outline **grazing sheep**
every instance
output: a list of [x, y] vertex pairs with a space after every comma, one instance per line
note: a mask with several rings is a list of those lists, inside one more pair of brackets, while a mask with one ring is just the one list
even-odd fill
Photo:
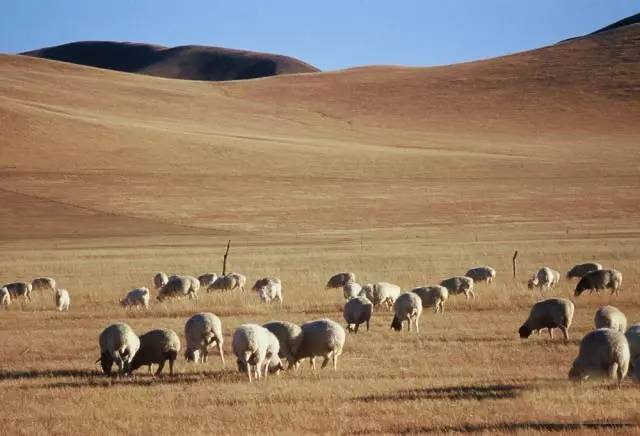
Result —
[[449, 292], [446, 287], [438, 285], [434, 286], [430, 286], [414, 288], [411, 292], [417, 294], [421, 299], [423, 308], [434, 307], [434, 313], [444, 312], [444, 303], [448, 300]]
[[277, 337], [280, 345], [279, 354], [280, 357], [287, 360], [288, 364], [288, 368], [292, 368], [296, 362], [296, 356], [303, 340], [303, 333], [301, 327], [295, 324], [285, 321], [271, 321], [263, 325], [263, 326]]
[[572, 267], [566, 274], [567, 279], [577, 278], [579, 279], [583, 277], [587, 274], [593, 271], [602, 270], [603, 266], [601, 264], [593, 262], [587, 262], [589, 263], [578, 264]]
[[148, 366], [151, 373], [151, 364], [159, 364], [158, 368], [155, 374], [156, 376], [160, 375], [167, 360], [169, 361], [169, 371], [170, 375], [174, 375], [174, 364], [181, 347], [179, 336], [172, 330], [166, 329], [154, 329], [144, 334], [139, 337], [140, 345], [139, 349], [132, 359], [130, 367], [132, 372], [142, 366]]
[[611, 295], [619, 293], [622, 280], [622, 275], [619, 271], [612, 269], [603, 269], [590, 272], [583, 276], [578, 283], [575, 290], [575, 297], [580, 296], [584, 291], [589, 290], [591, 295], [595, 289], [598, 294], [600, 290], [609, 289], [611, 290]]
[[208, 351], [214, 342], [217, 347], [224, 368], [225, 362], [223, 350], [223, 344], [224, 340], [222, 330], [221, 319], [212, 313], [206, 312], [194, 314], [186, 323], [185, 328], [186, 347], [185, 356], [186, 361], [202, 362], [206, 362], [208, 358]]
[[487, 266], [482, 266], [476, 267], [470, 269], [466, 272], [465, 276], [472, 278], [476, 282], [485, 282], [489, 284], [493, 282], [496, 276], [496, 272], [494, 268]]
[[627, 321], [626, 316], [620, 310], [613, 306], [607, 305], [609, 306], [603, 306], [598, 309], [595, 314], [594, 321], [596, 329], [603, 328], [610, 328], [624, 333], [626, 331]]
[[345, 305], [343, 311], [343, 315], [347, 325], [347, 329], [349, 332], [353, 332], [357, 334], [360, 324], [366, 323], [367, 331], [369, 331], [369, 327], [371, 317], [373, 310], [373, 303], [365, 296], [358, 296], [350, 299]]
[[7, 288], [12, 298], [15, 299], [19, 297], [23, 297], [26, 300], [30, 302], [31, 300], [32, 284], [25, 282], [15, 282], [13, 283], [5, 284], [3, 287]]
[[569, 373], [569, 378], [573, 380], [584, 380], [590, 377], [594, 377], [603, 376], [617, 379], [620, 386], [628, 371], [630, 356], [630, 351], [628, 342], [624, 334], [618, 331], [607, 328], [601, 328], [590, 332], [581, 340], [578, 356], [574, 361], [571, 369]]
[[149, 288], [144, 287], [134, 289], [127, 294], [125, 298], [120, 301], [120, 304], [124, 307], [139, 307], [141, 306], [147, 309], [149, 308], [150, 294]]
[[187, 296], [191, 297], [193, 290], [193, 282], [188, 277], [178, 276], [171, 276], [165, 285], [160, 288], [157, 297], [158, 301], [163, 301], [168, 298], [181, 298]]
[[625, 333], [625, 335], [629, 344], [630, 352], [630, 362], [635, 369], [635, 363], [640, 357], [640, 323], [637, 323], [630, 326], [628, 330]]
[[553, 339], [553, 329], [557, 328], [562, 331], [565, 341], [569, 340], [568, 330], [572, 322], [575, 308], [573, 303], [570, 300], [562, 298], [551, 298], [536, 303], [533, 305], [528, 318], [520, 328], [519, 331], [520, 338], [528, 338], [532, 332], [539, 331], [547, 327], [551, 339]]
[[218, 276], [214, 273], [206, 273], [199, 276], [198, 277], [199, 283], [200, 281], [200, 286], [206, 289], [212, 284], [214, 283]]
[[60, 288], [55, 291], [55, 303], [57, 311], [69, 311], [70, 301], [70, 297], [69, 292], [65, 289]]
[[416, 293], [410, 292], [399, 295], [393, 306], [394, 308], [395, 314], [391, 324], [391, 328], [397, 331], [401, 331], [403, 322], [408, 321], [408, 330], [411, 331], [412, 323], [415, 323], [416, 333], [419, 333], [419, 319], [422, 313], [423, 307], [421, 298]]
[[102, 369], [105, 375], [110, 375], [112, 366], [115, 361], [120, 375], [131, 373], [130, 363], [140, 347], [140, 341], [132, 329], [127, 324], [121, 323], [117, 323], [109, 326], [103, 330], [99, 337], [99, 341], [101, 356], [96, 363], [101, 362]]
[[56, 291], [56, 283], [55, 279], [46, 277], [39, 277], [41, 278], [36, 278], [32, 280], [31, 284], [33, 290], [43, 290]]
[[254, 324], [245, 324], [238, 327], [234, 333], [232, 340], [232, 348], [237, 358], [238, 368], [240, 372], [246, 371], [250, 382], [252, 382], [252, 372], [254, 372], [255, 378], [259, 380], [262, 376], [267, 377], [271, 361], [274, 360], [278, 366], [278, 370], [283, 369], [282, 365], [278, 356], [279, 350], [279, 342], [276, 336], [264, 327]]
[[561, 276], [559, 272], [548, 267], [542, 267], [529, 279], [528, 284], [528, 288], [532, 289], [536, 287], [540, 288], [541, 291], [546, 291], [551, 289], [557, 285]]
[[367, 284], [363, 286], [359, 295], [365, 295], [375, 306], [380, 305], [385, 305], [390, 309], [400, 294], [401, 290], [399, 286], [385, 282], [380, 282], [373, 284]]
[[265, 277], [256, 281], [256, 282], [252, 288], [252, 290], [258, 293], [260, 299], [263, 303], [267, 303], [273, 300], [278, 300], [281, 305], [283, 301], [282, 296], [282, 289], [281, 280], [278, 278], [269, 277]]
[[244, 291], [244, 286], [246, 281], [245, 277], [239, 274], [235, 273], [231, 273], [226, 275], [217, 277], [217, 278], [212, 284], [207, 287], [207, 292], [220, 291], [229, 291], [237, 289]]
[[9, 291], [6, 287], [2, 287], [1, 289], [0, 287], [0, 306], [4, 306], [6, 310], [11, 303], [11, 296]]
[[183, 276], [190, 282], [189, 295], [189, 299], [193, 298], [198, 299], [198, 295], [200, 288], [200, 282], [197, 277], [189, 276]]
[[159, 289], [166, 285], [168, 281], [168, 277], [166, 273], [162, 272], [157, 272], [159, 273], [156, 273], [153, 279], [153, 281], [155, 289]]
[[362, 286], [356, 282], [350, 281], [343, 286], [343, 293], [345, 300], [349, 300], [350, 299], [358, 296], [362, 290]]
[[297, 354], [295, 367], [297, 368], [302, 359], [309, 358], [311, 366], [315, 371], [315, 356], [322, 356], [324, 359], [321, 367], [324, 368], [331, 358], [333, 362], [333, 368], [337, 371], [337, 361], [342, 352], [346, 337], [345, 330], [337, 323], [329, 319], [322, 319], [304, 323], [301, 327], [303, 334], [303, 339]]
[[235, 286], [230, 289], [231, 290], [238, 288], [243, 292], [245, 292], [246, 278], [245, 276], [239, 273], [235, 272], [230, 273], [226, 275], [234, 279]]
[[342, 287], [349, 282], [356, 282], [356, 277], [354, 273], [348, 272], [345, 272], [336, 274], [329, 279], [324, 289], [329, 289]]
[[464, 276], [458, 276], [443, 280], [439, 285], [446, 287], [450, 295], [464, 294], [467, 301], [471, 295], [475, 300], [475, 295], [473, 290], [474, 286], [474, 282], [472, 278]]

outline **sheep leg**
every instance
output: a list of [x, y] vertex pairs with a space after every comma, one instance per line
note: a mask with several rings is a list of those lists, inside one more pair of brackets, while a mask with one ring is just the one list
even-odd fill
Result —
[[367, 331], [369, 331], [370, 327], [370, 321], [368, 318], [366, 322]]
[[155, 376], [159, 376], [161, 373], [164, 367], [166, 360], [167, 359], [162, 359], [159, 364], [158, 368], [155, 374]]
[[316, 368], [315, 361], [315, 357], [313, 356], [314, 357], [310, 357], [310, 364], [312, 369], [315, 370]]
[[223, 350], [219, 342], [217, 342], [217, 346], [219, 351], [219, 353], [222, 363], [223, 367], [225, 367], [226, 366], [224, 356]]
[[415, 321], [416, 334], [419, 334], [419, 329], [418, 318], [415, 318], [415, 319], [414, 323]]
[[245, 366], [247, 370], [248, 380], [249, 378], [249, 383], [253, 382], [252, 381], [252, 377], [251, 375], [252, 369], [251, 365], [247, 362], [245, 362]]
[[152, 366], [150, 363], [148, 366], [148, 373], [151, 374], [152, 372]]
[[338, 355], [337, 355], [334, 350], [332, 358], [333, 362], [333, 368], [335, 372], [337, 369], [337, 365]]
[[323, 362], [321, 366], [321, 369], [324, 369], [328, 363], [330, 359], [329, 354], [328, 354], [324, 356]]
[[357, 323], [355, 324], [354, 333], [357, 334], [358, 332], [359, 324]]
[[548, 328], [548, 332], [551, 340], [552, 339], [553, 341], [553, 328]]
[[565, 327], [560, 327], [561, 330], [563, 334], [566, 343], [569, 339], [568, 329]]
[[408, 320], [408, 331], [411, 332], [412, 330], [412, 320], [410, 317]]
[[170, 376], [173, 376], [174, 374], [174, 368], [175, 358], [170, 358], [169, 361], [169, 370]]

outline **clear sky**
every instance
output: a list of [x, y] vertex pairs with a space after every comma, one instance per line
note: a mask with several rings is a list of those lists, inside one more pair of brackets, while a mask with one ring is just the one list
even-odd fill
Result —
[[13, 53], [80, 40], [109, 40], [153, 43], [168, 46], [195, 44], [264, 51], [294, 56], [325, 70], [372, 64], [437, 65], [486, 58], [543, 46], [571, 37], [585, 34], [640, 11], [640, 1], [634, 0], [327, 0], [208, 0], [186, 1], [164, 0], [2, 0], [0, 10], [0, 52]]

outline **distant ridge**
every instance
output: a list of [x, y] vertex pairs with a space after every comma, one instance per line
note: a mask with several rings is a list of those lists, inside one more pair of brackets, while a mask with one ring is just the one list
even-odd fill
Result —
[[217, 81], [251, 79], [286, 74], [314, 72], [320, 71], [311, 65], [291, 57], [279, 55], [214, 47], [192, 45], [169, 48], [157, 45], [125, 42], [97, 41], [85, 41], [38, 49], [22, 53], [24, 55], [125, 72], [136, 73], [175, 79], [210, 81]]
[[636, 14], [620, 20], [602, 28], [591, 33], [592, 35], [598, 33], [603, 32], [630, 25], [640, 23], [640, 13]]

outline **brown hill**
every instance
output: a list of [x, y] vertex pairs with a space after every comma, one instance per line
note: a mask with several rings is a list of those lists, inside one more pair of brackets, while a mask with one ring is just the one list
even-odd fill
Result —
[[0, 56], [0, 127], [0, 196], [9, 206], [0, 211], [0, 237], [60, 236], [113, 234], [252, 233], [269, 234], [320, 233], [362, 230], [457, 227], [461, 236], [469, 227], [502, 230], [510, 226], [543, 223], [563, 230], [566, 225], [602, 228], [617, 219], [637, 228], [639, 213], [640, 57], [640, 25], [631, 25], [539, 50], [478, 62], [434, 68], [371, 67], [334, 72], [274, 77], [248, 81], [216, 83], [169, 80], [97, 69], [23, 56]]
[[125, 72], [138, 73], [168, 78], [193, 80], [214, 81], [249, 79], [284, 74], [315, 72], [319, 71], [317, 68], [291, 57], [271, 54], [202, 46], [180, 46], [171, 48], [155, 45], [120, 42], [97, 41], [73, 42], [72, 43], [29, 51], [21, 54], [30, 56]]

